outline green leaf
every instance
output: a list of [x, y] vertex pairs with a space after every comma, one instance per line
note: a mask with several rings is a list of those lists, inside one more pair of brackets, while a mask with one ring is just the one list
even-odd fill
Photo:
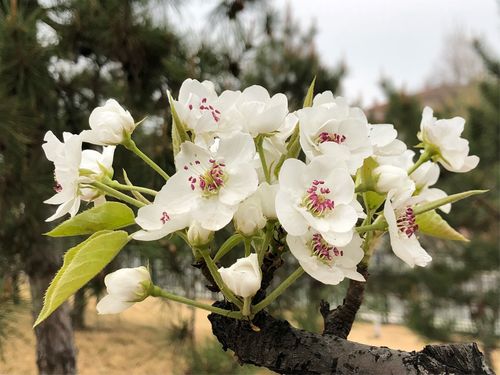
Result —
[[175, 109], [172, 96], [169, 94], [168, 96], [171, 110], [172, 120], [172, 144], [174, 156], [180, 151], [180, 145], [184, 142], [191, 140], [186, 130]]
[[466, 198], [470, 196], [481, 194], [488, 192], [490, 190], [471, 190], [465, 192], [451, 195], [428, 203], [416, 205], [414, 209], [415, 215], [418, 215], [435, 209], [449, 203], [453, 203], [462, 199]]
[[432, 210], [416, 216], [416, 222], [418, 225], [418, 229], [420, 233], [439, 238], [444, 239], [468, 242], [469, 240], [462, 235], [453, 228], [434, 210]]
[[385, 200], [387, 198], [383, 195], [377, 193], [375, 192], [369, 191], [365, 193], [364, 192], [366, 199], [367, 207], [370, 211], [374, 211], [378, 209], [382, 204]]
[[100, 272], [113, 259], [129, 240], [127, 231], [101, 231], [93, 235], [83, 242], [67, 251], [64, 257], [63, 265], [54, 278], [49, 286], [45, 295], [43, 307], [34, 325], [34, 327], [41, 323], [65, 301], [72, 295]]
[[116, 202], [106, 202], [104, 204], [94, 207], [79, 214], [65, 221], [49, 232], [45, 234], [52, 237], [60, 237], [81, 235], [94, 233], [105, 229], [110, 230], [122, 228], [134, 224], [135, 220], [135, 216], [131, 208], [122, 203]]
[[316, 78], [316, 76], [315, 76], [312, 81], [307, 92], [306, 96], [304, 100], [303, 106], [304, 108], [309, 107], [311, 107], [313, 103], [314, 94], [314, 90]]

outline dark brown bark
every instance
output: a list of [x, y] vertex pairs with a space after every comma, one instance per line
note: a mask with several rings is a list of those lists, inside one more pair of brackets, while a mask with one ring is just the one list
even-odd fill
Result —
[[[353, 280], [350, 280], [346, 295], [343, 301], [343, 304], [332, 310], [330, 310], [330, 305], [325, 301], [321, 301], [320, 309], [324, 322], [324, 333], [334, 335], [346, 339], [350, 332], [358, 311], [363, 301], [364, 293], [366, 282], [361, 282]], [[366, 266], [360, 265], [362, 266], [358, 266], [358, 272], [364, 276], [367, 281], [368, 277], [368, 271]]]
[[76, 292], [74, 296], [72, 309], [71, 314], [72, 325], [75, 330], [81, 330], [85, 329], [85, 310], [87, 303], [85, 292], [86, 292], [86, 287], [83, 287]]
[[[482, 355], [475, 344], [430, 345], [418, 352], [409, 352], [355, 343], [330, 334], [316, 334], [294, 328], [286, 321], [276, 319], [265, 312], [258, 313], [252, 323], [261, 330], [257, 330], [247, 321], [231, 319], [214, 314], [209, 315], [213, 332], [225, 350], [229, 348], [234, 351], [240, 362], [264, 367], [282, 374], [368, 374], [372, 375], [405, 374], [493, 374], [492, 370], [488, 368]], [[224, 306], [224, 303], [216, 302], [217, 306]]]
[[[73, 330], [71, 323], [70, 308], [67, 301], [53, 313], [43, 322], [35, 328], [37, 357], [37, 365], [40, 374], [47, 375], [69, 375], [76, 374], [76, 350], [74, 344]], [[27, 260], [26, 271], [30, 280], [30, 287], [32, 302], [33, 319], [36, 319], [42, 306], [44, 293], [55, 273], [61, 265], [61, 253], [52, 248], [47, 247], [45, 241], [32, 249], [29, 259]]]

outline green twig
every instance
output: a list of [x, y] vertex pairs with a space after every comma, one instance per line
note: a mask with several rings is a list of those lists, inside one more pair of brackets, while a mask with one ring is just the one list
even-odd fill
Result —
[[145, 206], [146, 204], [137, 200], [110, 187], [100, 182], [96, 181], [95, 181], [88, 185], [90, 185], [104, 192], [109, 195], [121, 200], [134, 206], [139, 208]]
[[243, 306], [241, 302], [234, 294], [226, 285], [222, 279], [219, 272], [217, 267], [211, 257], [208, 251], [204, 249], [200, 249], [199, 254], [200, 252], [214, 280], [219, 288], [223, 294], [229, 301], [237, 306], [241, 309]]
[[133, 140], [129, 138], [129, 139], [123, 141], [123, 146], [134, 153], [138, 156], [145, 162], [154, 170], [163, 177], [166, 181], [169, 179], [169, 175], [159, 166], [151, 159], [138, 148]]
[[266, 307], [271, 303], [278, 297], [292, 284], [305, 272], [300, 265], [295, 271], [291, 274], [275, 289], [265, 298], [260, 302], [254, 306], [253, 311], [254, 315], [255, 314], [260, 311]]
[[178, 302], [191, 306], [203, 309], [226, 317], [238, 319], [242, 319], [244, 317], [242, 313], [238, 311], [232, 311], [220, 308], [210, 305], [193, 300], [180, 296], [174, 294], [166, 291], [157, 286], [153, 286], [151, 296], [156, 297], [160, 297], [168, 299], [173, 301]]

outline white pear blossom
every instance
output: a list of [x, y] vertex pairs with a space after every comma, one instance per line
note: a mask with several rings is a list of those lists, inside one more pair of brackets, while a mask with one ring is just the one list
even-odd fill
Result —
[[328, 156], [315, 157], [308, 166], [296, 159], [287, 159], [280, 170], [279, 179], [280, 186], [276, 198], [276, 210], [278, 219], [288, 234], [295, 236], [303, 236], [311, 226], [318, 231], [328, 242], [342, 247], [351, 241], [353, 229], [358, 219], [354, 196], [354, 183], [346, 167], [338, 164], [333, 164]]
[[255, 153], [254, 141], [249, 134], [238, 133], [230, 137], [221, 139], [217, 150], [214, 152], [187, 141], [181, 145], [181, 151], [177, 154], [175, 161], [177, 172], [167, 182], [164, 188], [165, 199], [168, 199], [171, 212], [176, 214], [185, 213], [190, 213], [191, 217], [195, 218], [204, 229], [214, 231], [219, 230], [230, 222], [240, 203], [256, 191], [258, 184], [258, 177], [252, 163]]
[[241, 114], [243, 131], [250, 133], [254, 138], [261, 134], [270, 134], [279, 130], [283, 125], [288, 112], [288, 101], [286, 96], [280, 92], [271, 97], [266, 89], [261, 86], [254, 85], [245, 89], [238, 98], [235, 105], [237, 109]]
[[309, 160], [319, 155], [330, 155], [333, 160], [340, 160], [345, 161], [352, 175], [362, 164], [364, 159], [373, 154], [373, 147], [368, 136], [368, 125], [366, 117], [359, 108], [350, 108], [343, 98], [338, 97], [329, 101], [330, 96], [327, 92], [316, 96], [313, 107], [304, 108], [297, 111], [300, 127], [300, 144]]
[[218, 271], [220, 274], [224, 282], [235, 295], [245, 298], [254, 296], [260, 288], [262, 279], [262, 275], [258, 260], [257, 254], [253, 253], [246, 257], [238, 259], [235, 263], [228, 268], [221, 267]]
[[464, 129], [465, 121], [462, 117], [455, 117], [451, 119], [445, 119], [437, 120], [433, 115], [433, 110], [429, 107], [424, 107], [420, 129], [418, 137], [423, 143], [425, 148], [429, 150], [434, 154], [433, 158], [443, 165], [443, 167], [452, 172], [467, 172], [475, 168], [479, 162], [479, 157], [473, 155], [469, 157], [469, 141], [460, 137]]
[[362, 260], [364, 253], [361, 247], [362, 240], [357, 233], [347, 245], [341, 247], [332, 245], [325, 240], [319, 232], [312, 230], [308, 230], [303, 236], [297, 236], [287, 235], [287, 243], [291, 252], [297, 259], [304, 270], [311, 276], [324, 284], [337, 285], [346, 277], [358, 281], [365, 281], [364, 277], [357, 271], [356, 266]]
[[44, 140], [47, 141], [42, 146], [48, 160], [54, 162], [54, 168], [55, 184], [54, 189], [56, 193], [54, 196], [44, 202], [48, 204], [59, 205], [55, 213], [45, 221], [52, 221], [68, 213], [72, 216], [76, 215], [79, 209], [82, 200], [90, 202], [99, 203], [104, 199], [100, 192], [91, 187], [82, 186], [82, 184], [87, 184], [104, 176], [112, 177], [113, 172], [112, 167], [113, 157], [115, 146], [104, 147], [102, 153], [94, 150], [84, 150], [82, 153], [82, 140], [80, 136], [69, 133], [63, 133], [63, 142], [59, 141], [51, 131], [46, 133]]
[[396, 256], [412, 267], [416, 266], [426, 266], [432, 259], [430, 255], [422, 248], [415, 233], [418, 229], [418, 225], [416, 224], [414, 212], [412, 206], [415, 201], [411, 199], [403, 202], [397, 203], [393, 201], [395, 191], [389, 191], [384, 207], [384, 215], [388, 225], [388, 230], [392, 249]]
[[196, 143], [204, 144], [208, 144], [217, 136], [221, 136], [230, 135], [241, 130], [243, 118], [239, 112], [235, 108], [234, 104], [241, 94], [239, 91], [225, 91], [218, 97], [213, 83], [209, 81], [198, 82], [198, 80], [186, 79], [180, 87], [178, 101], [172, 101], [179, 118], [187, 128], [193, 131], [196, 137]]
[[244, 235], [249, 236], [254, 234], [265, 226], [267, 221], [263, 213], [261, 202], [259, 196], [255, 193], [242, 202], [235, 213], [233, 218], [235, 229]]
[[95, 108], [92, 112], [89, 118], [89, 123], [91, 130], [86, 130], [81, 133], [82, 139], [85, 142], [92, 143], [98, 145], [116, 145], [123, 142], [127, 134], [130, 135], [134, 130], [136, 126], [133, 118], [130, 113], [123, 108], [115, 99], [110, 99], [106, 101], [105, 105]]
[[126, 268], [120, 269], [106, 276], [104, 281], [107, 289], [108, 294], [99, 301], [96, 307], [98, 314], [115, 314], [123, 311], [130, 307], [135, 303], [143, 300], [148, 297], [152, 286], [152, 282], [149, 272], [144, 266], [134, 268]]

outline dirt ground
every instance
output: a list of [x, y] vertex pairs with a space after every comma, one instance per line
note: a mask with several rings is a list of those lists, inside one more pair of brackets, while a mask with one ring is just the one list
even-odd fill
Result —
[[[78, 348], [78, 370], [80, 375], [117, 375], [128, 374], [132, 375], [177, 374], [182, 373], [184, 365], [179, 356], [179, 348], [168, 339], [169, 322], [178, 321], [180, 317], [188, 317], [189, 310], [176, 304], [168, 304], [153, 298], [149, 298], [118, 315], [97, 316], [93, 303], [88, 308], [87, 317], [88, 330], [76, 332], [76, 344]], [[16, 319], [14, 334], [8, 339], [4, 349], [4, 361], [0, 361], [0, 375], [21, 375], [36, 374], [35, 359], [35, 340], [31, 326], [31, 318], [28, 306], [15, 313]], [[427, 343], [403, 326], [393, 325], [382, 325], [380, 337], [375, 337], [373, 323], [356, 322], [349, 339], [371, 345], [381, 345], [406, 350], [419, 350]], [[195, 336], [197, 341], [205, 339], [212, 332], [205, 311], [196, 310]], [[496, 368], [500, 368], [500, 350], [494, 353]]]

